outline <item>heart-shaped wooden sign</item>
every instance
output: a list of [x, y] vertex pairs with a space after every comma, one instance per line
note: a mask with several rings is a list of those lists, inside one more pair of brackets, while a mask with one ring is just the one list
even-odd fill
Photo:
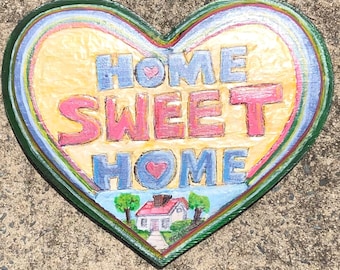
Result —
[[20, 23], [11, 36], [4, 58], [2, 77], [6, 110], [13, 129], [25, 153], [46, 179], [81, 210], [156, 266], [162, 267], [192, 246], [234, 218], [262, 196], [292, 168], [318, 135], [329, 110], [333, 81], [329, 55], [320, 35], [310, 21], [289, 6], [272, 1], [221, 1], [208, 5], [191, 16], [167, 36], [162, 36], [153, 30], [142, 20], [118, 4], [102, 1], [77, 1], [56, 1], [46, 5], [31, 13]]

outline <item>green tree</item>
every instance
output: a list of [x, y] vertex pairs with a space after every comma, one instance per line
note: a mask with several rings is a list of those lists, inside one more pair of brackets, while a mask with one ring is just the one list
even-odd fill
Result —
[[126, 221], [128, 225], [129, 224], [131, 223], [131, 216], [130, 212], [132, 211], [136, 211], [139, 208], [140, 204], [140, 197], [137, 195], [133, 195], [129, 193], [123, 193], [116, 197], [115, 197], [114, 201], [116, 209], [120, 212], [125, 213], [126, 217]]
[[199, 224], [201, 220], [201, 216], [202, 212], [204, 212], [208, 213], [210, 209], [210, 202], [208, 197], [207, 196], [199, 195], [193, 192], [190, 192], [189, 197], [189, 202], [188, 200], [189, 206], [189, 208], [195, 211], [193, 222], [196, 226], [197, 225]]

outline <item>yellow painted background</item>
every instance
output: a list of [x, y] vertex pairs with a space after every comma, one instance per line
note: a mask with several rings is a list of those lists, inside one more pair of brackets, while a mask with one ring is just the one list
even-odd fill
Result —
[[[110, 163], [114, 163], [116, 152], [131, 152], [132, 166], [142, 153], [150, 150], [163, 149], [171, 149], [174, 153], [180, 166], [180, 150], [189, 148], [198, 149], [196, 155], [202, 148], [212, 148], [217, 149], [217, 183], [222, 185], [222, 159], [223, 149], [230, 148], [249, 148], [249, 155], [246, 160], [245, 172], [255, 165], [269, 150], [279, 137], [295, 106], [296, 90], [296, 84], [294, 64], [287, 47], [277, 35], [265, 27], [257, 25], [249, 25], [227, 30], [199, 45], [195, 50], [209, 50], [212, 54], [213, 62], [217, 83], [209, 86], [203, 85], [199, 77], [196, 86], [189, 86], [184, 82], [178, 87], [169, 87], [167, 77], [162, 85], [156, 88], [147, 89], [140, 87], [136, 80], [134, 88], [121, 89], [99, 92], [97, 88], [96, 68], [95, 63], [97, 55], [110, 54], [114, 60], [117, 54], [133, 53], [134, 64], [144, 57], [138, 51], [111, 35], [92, 29], [72, 29], [62, 30], [49, 36], [43, 43], [36, 56], [36, 63], [33, 76], [33, 96], [45, 125], [53, 138], [56, 142], [59, 132], [72, 133], [81, 131], [81, 125], [71, 121], [61, 115], [58, 109], [59, 102], [74, 95], [85, 95], [97, 97], [99, 104], [99, 111], [82, 110], [100, 121], [102, 129], [100, 138], [90, 143], [76, 146], [67, 146], [63, 148], [75, 164], [90, 177], [92, 177], [92, 155], [101, 154], [107, 154]], [[225, 122], [225, 137], [196, 139], [190, 138], [179, 140], [155, 140], [153, 129], [153, 98], [155, 94], [166, 93], [177, 91], [181, 92], [183, 117], [178, 120], [187, 124], [187, 114], [188, 96], [190, 92], [218, 88], [221, 97], [222, 115], [216, 119], [204, 119], [201, 123]], [[135, 102], [135, 93], [149, 93], [149, 116], [150, 142], [131, 141], [128, 137], [119, 142], [106, 142], [104, 99], [108, 96], [117, 96], [119, 110], [128, 105], [133, 113]], [[229, 105], [229, 89], [236, 86], [255, 84], [261, 83], [280, 83], [283, 88], [283, 102], [264, 106], [265, 129], [265, 137], [251, 137], [247, 135], [245, 105]], [[222, 47], [247, 46], [246, 67], [247, 83], [222, 84], [219, 81], [220, 51]], [[174, 179], [170, 184], [169, 188], [178, 187], [179, 166]], [[137, 189], [142, 188], [134, 178], [133, 187]], [[115, 183], [112, 179], [112, 188], [115, 189]], [[192, 51], [186, 55], [190, 59]]]

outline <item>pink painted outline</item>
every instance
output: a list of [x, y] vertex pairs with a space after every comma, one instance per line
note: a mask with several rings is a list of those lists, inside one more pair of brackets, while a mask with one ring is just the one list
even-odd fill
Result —
[[251, 168], [247, 174], [247, 178], [251, 178], [262, 166], [278, 148], [282, 142], [285, 138], [291, 127], [300, 105], [303, 88], [302, 81], [303, 81], [300, 66], [298, 62], [297, 58], [292, 50], [281, 36], [269, 26], [263, 24], [255, 23], [249, 22], [251, 23], [237, 24], [224, 28], [220, 30], [215, 33], [208, 36], [204, 39], [195, 45], [190, 47], [189, 52], [205, 42], [207, 40], [216, 36], [225, 31], [236, 28], [241, 26], [252, 25], [259, 25], [263, 27], [267, 28], [278, 36], [282, 40], [289, 50], [294, 62], [296, 76], [296, 82], [297, 88], [295, 100], [295, 105], [290, 117], [281, 133], [281, 136], [276, 141], [270, 149], [261, 159], [256, 165]]
[[[192, 231], [188, 234], [172, 245], [166, 250], [162, 252], [159, 251], [150, 246], [147, 242], [136, 234], [137, 238], [146, 246], [147, 246], [151, 249], [153, 253], [165, 256], [171, 252], [174, 249], [189, 239], [195, 234], [207, 226], [219, 217], [220, 217], [245, 198], [254, 191], [259, 184], [264, 182], [270, 175], [274, 169], [278, 168], [282, 162], [277, 164], [268, 172], [263, 176], [261, 180], [251, 187], [245, 192], [241, 195], [233, 200], [233, 202], [207, 220], [206, 222]], [[217, 9], [212, 12], [208, 13], [203, 17], [195, 23], [187, 28], [187, 30], [183, 32], [170, 41], [165, 45], [159, 44], [148, 36], [142, 33], [142, 35], [147, 37], [147, 39], [152, 41], [151, 43], [156, 45], [160, 47], [169, 47], [174, 44], [175, 44], [195, 25], [196, 25], [208, 17], [215, 13], [232, 8], [241, 4], [235, 4], [235, 5]], [[304, 133], [295, 145], [284, 158], [283, 160], [291, 153], [293, 153], [296, 145], [298, 145], [308, 132], [312, 125], [313, 120]], [[123, 223], [110, 213], [101, 208], [101, 211], [113, 217], [117, 223], [122, 224], [119, 226], [126, 227]], [[302, 82], [300, 66], [296, 65], [296, 71], [298, 76], [299, 73], [300, 78], [296, 77], [297, 79], [297, 84]], [[309, 34], [304, 30], [303, 25], [298, 24], [301, 29], [305, 32], [315, 49], [315, 42], [312, 41]], [[30, 69], [29, 78], [31, 84], [31, 78], [33, 74], [32, 70]], [[322, 70], [322, 67], [320, 62], [320, 58], [318, 58], [319, 69]], [[284, 13], [295, 21], [294, 17], [290, 16], [290, 14]], [[31, 64], [30, 68], [34, 67], [36, 59], [34, 59], [33, 67]], [[324, 82], [322, 82], [321, 91], [323, 91]], [[320, 101], [317, 108], [320, 109]], [[250, 4], [248, 5], [261, 6], [254, 4]], [[296, 111], [293, 113], [297, 113], [297, 109], [295, 105]], [[313, 118], [314, 120], [316, 116], [316, 112]], [[262, 5], [268, 9], [268, 6]], [[127, 21], [123, 18], [120, 18], [124, 21]], [[93, 203], [93, 200], [87, 200]], [[43, 122], [39, 123], [44, 126]], [[33, 103], [36, 101], [31, 99]], [[283, 12], [279, 10], [280, 14]], [[296, 64], [295, 57], [293, 57]], [[31, 59], [33, 63], [33, 59], [31, 58]], [[272, 8], [270, 9], [277, 10]], [[286, 126], [284, 130], [287, 128]]]
[[[63, 156], [83, 179], [94, 189], [98, 190], [98, 188], [92, 181], [70, 158], [53, 138], [53, 137], [47, 128], [39, 111], [34, 96], [33, 82], [34, 70], [37, 59], [38, 52], [39, 52], [44, 41], [51, 35], [64, 29], [77, 28], [91, 28], [112, 35], [126, 43], [128, 45], [144, 54], [146, 53], [139, 50], [136, 45], [132, 45], [131, 43], [117, 35], [114, 34], [96, 25], [88, 23], [72, 23], [70, 24], [66, 24], [60, 25], [46, 32], [39, 40], [35, 47], [33, 56], [31, 62], [29, 74], [30, 92], [31, 98], [35, 112], [38, 118], [40, 123], [50, 138], [54, 143]], [[238, 24], [224, 28], [217, 32], [208, 36], [198, 43], [190, 47], [188, 51], [194, 50], [198, 46], [208, 40], [228, 30], [242, 26], [249, 25], [260, 25], [267, 28], [281, 38], [289, 50], [294, 62], [295, 68], [297, 89], [294, 109], [279, 138], [278, 139], [266, 154], [255, 166], [251, 168], [247, 174], [247, 178], [252, 177], [272, 155], [278, 148], [288, 133], [296, 115], [300, 104], [302, 91], [302, 77], [300, 67], [296, 57], [291, 48], [287, 44], [282, 37], [270, 27], [266, 25], [251, 22], [246, 24]], [[135, 30], [139, 31], [136, 27]]]

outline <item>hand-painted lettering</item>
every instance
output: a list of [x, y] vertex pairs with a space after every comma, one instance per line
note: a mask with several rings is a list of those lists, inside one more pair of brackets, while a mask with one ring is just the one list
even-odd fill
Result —
[[[132, 54], [124, 54], [118, 55], [116, 61], [113, 60], [111, 55], [101, 55], [96, 57], [96, 64], [98, 87], [99, 91], [104, 91], [119, 88], [129, 88], [134, 87], [136, 82], [143, 87], [148, 88], [156, 88], [165, 82], [166, 66], [167, 68], [170, 88], [180, 86], [181, 82], [191, 86], [201, 83], [205, 85], [211, 85], [217, 82], [211, 52], [207, 50], [200, 50], [198, 51], [193, 51], [192, 55], [190, 59], [183, 53], [173, 53], [168, 55], [168, 59], [163, 62], [155, 57], [149, 57], [141, 59], [134, 67], [133, 64], [134, 59]], [[220, 52], [220, 79], [221, 83], [246, 82], [246, 62], [247, 46], [239, 46], [241, 47], [222, 48]], [[114, 85], [113, 77], [117, 77], [118, 85]]]
[[246, 61], [245, 57], [247, 52], [246, 46], [240, 46], [242, 47], [223, 48], [221, 51], [221, 67], [220, 78], [221, 82], [225, 83], [246, 82], [246, 75], [245, 71], [235, 71], [235, 69], [246, 69]]
[[124, 108], [118, 121], [116, 106], [116, 98], [106, 98], [107, 134], [107, 139], [111, 141], [120, 141], [126, 133], [132, 140], [136, 140], [143, 141], [149, 139], [149, 135], [147, 119], [148, 105], [148, 96], [145, 94], [137, 94], [136, 97], [135, 115], [136, 123], [134, 123], [133, 119], [132, 114], [128, 107]]
[[209, 90], [196, 92], [191, 93], [189, 99], [189, 137], [220, 137], [224, 135], [224, 123], [207, 124], [203, 124], [199, 121], [203, 118], [214, 117], [221, 116], [221, 109], [222, 107], [220, 103], [211, 105], [206, 105], [203, 103], [210, 101], [219, 101], [220, 99], [219, 90]]
[[81, 113], [81, 109], [89, 109], [94, 111], [98, 110], [98, 104], [95, 98], [87, 96], [73, 96], [59, 103], [59, 110], [61, 114], [70, 120], [77, 122], [82, 125], [82, 129], [80, 132], [68, 134], [66, 133], [58, 133], [58, 142], [60, 146], [72, 145], [83, 144], [90, 142], [96, 139], [100, 136], [100, 124], [97, 120], [82, 112]]
[[109, 164], [106, 155], [96, 155], [92, 157], [93, 161], [93, 181], [99, 188], [103, 190], [107, 190], [111, 189], [110, 179], [117, 178], [117, 189], [127, 189], [131, 187], [131, 159], [129, 153], [118, 153], [116, 156], [116, 164]]
[[109, 90], [114, 88], [113, 76], [117, 76], [118, 82], [118, 88], [126, 88], [133, 87], [133, 74], [132, 59], [132, 55], [129, 54], [125, 55], [119, 55], [117, 59], [117, 64], [112, 66], [112, 59], [110, 55], [105, 55], [97, 56], [96, 63], [97, 72], [98, 88], [100, 91]]
[[164, 66], [160, 60], [156, 58], [145, 58], [140, 61], [136, 66], [136, 78], [139, 84], [144, 87], [149, 88], [154, 88], [162, 84], [165, 78], [165, 71]]
[[187, 61], [182, 53], [174, 54], [170, 54], [169, 59], [169, 82], [172, 87], [180, 85], [180, 80], [182, 79], [189, 85], [195, 85], [197, 81], [199, 73], [201, 72], [203, 79], [203, 83], [209, 85], [215, 83], [215, 77], [213, 69], [211, 56], [209, 51], [195, 51], [188, 64]]
[[184, 123], [178, 121], [176, 122], [170, 122], [171, 119], [179, 118], [182, 117], [182, 113], [180, 101], [180, 95], [179, 91], [174, 93], [171, 93], [159, 95], [155, 97], [155, 137], [158, 139], [169, 139], [169, 138], [173, 139], [177, 138], [179, 139], [184, 138], [184, 131], [185, 127]]
[[231, 150], [227, 150], [224, 152], [223, 159], [223, 180], [225, 184], [236, 184], [244, 182], [246, 176], [245, 172], [239, 172], [234, 170], [237, 169], [244, 169], [245, 164], [244, 160], [248, 155], [248, 151], [245, 149], [233, 149]]
[[137, 162], [136, 161], [135, 171], [138, 182], [144, 187], [150, 189], [159, 189], [164, 188], [170, 183], [174, 176], [176, 167], [175, 162], [175, 157], [173, 153], [169, 150], [158, 150], [154, 151], [147, 152], [140, 156]]
[[180, 187], [183, 188], [189, 186], [189, 178], [191, 178], [194, 183], [200, 183], [204, 172], [206, 176], [206, 185], [211, 186], [216, 184], [216, 150], [208, 150], [203, 150], [197, 160], [193, 150], [187, 150], [182, 152], [181, 168], [180, 177]]
[[266, 104], [277, 103], [282, 101], [282, 86], [277, 84], [260, 84], [258, 85], [244, 86], [232, 88], [230, 91], [231, 92], [230, 101], [232, 105], [244, 104], [246, 105], [247, 111], [246, 116], [249, 136], [263, 136], [265, 131], [264, 124], [263, 106]]
[[[204, 184], [207, 186], [213, 186], [217, 184], [217, 165], [219, 161], [217, 160], [216, 149], [203, 149], [197, 157], [193, 149], [186, 149], [181, 152], [181, 160], [177, 161], [173, 152], [169, 150], [154, 150], [143, 153], [137, 160], [133, 168], [131, 164], [131, 154], [127, 153], [116, 153], [116, 163], [110, 164], [108, 162], [106, 154], [94, 155], [92, 158], [94, 183], [102, 190], [107, 190], [114, 189], [110, 182], [112, 178], [117, 178], [117, 189], [128, 189], [132, 188], [132, 182], [134, 178], [143, 188], [156, 190], [166, 188], [174, 179], [177, 167], [179, 170], [179, 188], [186, 188], [191, 185]], [[236, 171], [244, 168], [245, 160], [248, 155], [248, 149], [224, 149], [222, 164], [223, 170], [223, 184], [236, 184], [243, 183], [245, 179], [245, 172]]]
[[[135, 60], [132, 54], [123, 54], [101, 55], [96, 57], [97, 85], [101, 95], [98, 99], [87, 96], [73, 96], [59, 103], [60, 114], [69, 120], [79, 123], [82, 127], [81, 132], [58, 132], [58, 143], [61, 147], [88, 143], [99, 138], [102, 130], [106, 131], [105, 140], [109, 143], [128, 141], [149, 141], [152, 147], [138, 157], [131, 153], [125, 152], [109, 153], [115, 156], [115, 162], [109, 163], [107, 153], [92, 156], [93, 181], [101, 190], [120, 189], [129, 189], [136, 185], [145, 189], [163, 189], [170, 185], [176, 176], [179, 188], [186, 188], [192, 185], [204, 185], [208, 186], [244, 183], [246, 177], [245, 166], [248, 150], [242, 147], [238, 149], [204, 149], [197, 153], [192, 149], [182, 149], [175, 155], [171, 149], [157, 149], [153, 143], [158, 140], [183, 140], [208, 139], [227, 136], [226, 128], [228, 124], [226, 114], [232, 106], [245, 106], [244, 122], [247, 126], [247, 137], [265, 136], [265, 119], [264, 107], [283, 101], [283, 90], [281, 84], [267, 83], [244, 85], [247, 81], [246, 70], [247, 45], [220, 49], [220, 62], [214, 64], [211, 52], [207, 50], [192, 51], [190, 55], [183, 53], [170, 53], [164, 61], [153, 56]], [[105, 116], [97, 119], [90, 115], [85, 111], [105, 112]], [[222, 168], [222, 183], [217, 183], [217, 168]], [[218, 89], [212, 89], [217, 80], [228, 85]], [[164, 92], [157, 88], [164, 84], [169, 88], [174, 87], [173, 91]], [[233, 87], [228, 84], [241, 82], [242, 86]], [[112, 186], [113, 179], [117, 180], [116, 187]], [[196, 89], [206, 84], [207, 89]], [[219, 70], [219, 74], [214, 74], [216, 66]], [[187, 89], [181, 89], [186, 85], [191, 86]], [[98, 119], [106, 119], [102, 124]], [[140, 92], [141, 86], [146, 92]], [[231, 102], [221, 102], [229, 99]]]

